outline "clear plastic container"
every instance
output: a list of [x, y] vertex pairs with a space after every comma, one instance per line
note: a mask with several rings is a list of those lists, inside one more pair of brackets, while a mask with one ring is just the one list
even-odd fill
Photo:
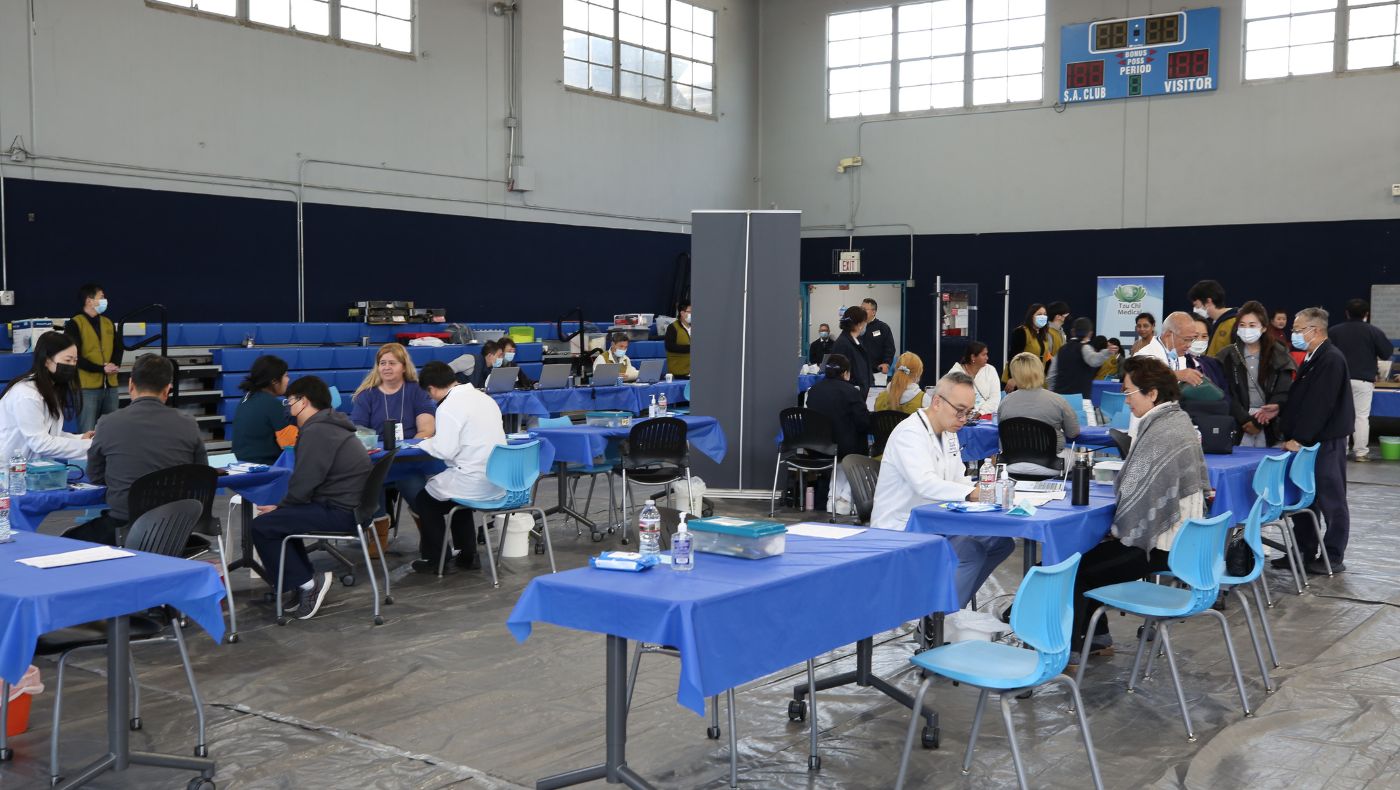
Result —
[[586, 424], [590, 426], [607, 427], [630, 427], [633, 417], [630, 412], [622, 411], [590, 411], [585, 414]]
[[27, 479], [27, 490], [32, 491], [48, 491], [65, 489], [67, 485], [68, 469], [66, 464], [42, 460], [35, 460], [28, 464], [26, 475]]
[[714, 517], [688, 521], [689, 532], [693, 535], [693, 551], [749, 559], [759, 559], [780, 555], [784, 552], [786, 527], [776, 522], [754, 521], [725, 517]]

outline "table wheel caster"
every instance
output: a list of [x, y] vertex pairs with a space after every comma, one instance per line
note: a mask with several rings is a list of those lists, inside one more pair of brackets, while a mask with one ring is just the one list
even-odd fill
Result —
[[925, 725], [922, 730], [921, 737], [921, 744], [924, 749], [935, 749], [940, 747], [940, 729], [937, 727], [932, 727]]
[[621, 545], [629, 545], [630, 542], [628, 538], [624, 537], [620, 540]]
[[129, 725], [130, 730], [135, 731], [140, 731], [143, 725], [142, 720], [139, 716], [131, 719], [130, 718]]
[[277, 618], [277, 624], [280, 626], [284, 626], [288, 623], [288, 619], [286, 616]]
[[821, 767], [821, 757], [818, 755], [809, 755], [808, 766], [809, 771], [820, 771]]
[[384, 624], [384, 620], [382, 616], [376, 615], [374, 618], [374, 625], [379, 626]]
[[0, 762], [9, 761], [13, 758], [13, 749], [7, 747], [0, 750]]
[[384, 599], [384, 603], [387, 605], [391, 605], [395, 602], [392, 596], [386, 596]]
[[707, 738], [714, 740], [719, 740], [721, 736], [721, 731], [719, 727], [711, 726], [706, 729]]
[[195, 747], [194, 752], [195, 756], [201, 758], [207, 758], [209, 753], [208, 750], [207, 745], [199, 745]]
[[352, 572], [341, 575], [340, 580], [343, 586], [348, 587], [354, 586], [356, 582], [356, 577]]
[[239, 635], [235, 632], [229, 634], [227, 639], [228, 643], [233, 644], [237, 643], [239, 640]]
[[788, 708], [788, 717], [790, 722], [802, 722], [806, 720], [807, 714], [807, 704], [806, 700], [790, 700]]
[[216, 790], [216, 785], [212, 780], [201, 777], [196, 777], [187, 784], [187, 790]]

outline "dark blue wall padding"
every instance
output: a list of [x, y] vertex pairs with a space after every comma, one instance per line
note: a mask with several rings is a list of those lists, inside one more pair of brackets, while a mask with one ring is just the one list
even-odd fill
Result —
[[[35, 316], [70, 316], [79, 311], [78, 285], [93, 280], [106, 286], [114, 319], [154, 301], [167, 305], [171, 322], [289, 322], [297, 320], [296, 205], [285, 201], [6, 178], [5, 182], [10, 288], [17, 293], [17, 307], [0, 308], [0, 322]], [[628, 312], [666, 312], [675, 256], [690, 249], [686, 234], [489, 219], [393, 210], [309, 204], [305, 206], [306, 301], [308, 322], [344, 322], [349, 304], [364, 299], [410, 299], [422, 307], [443, 307], [455, 322], [549, 321], [580, 306], [588, 317]], [[293, 329], [292, 343], [358, 342], [360, 336], [310, 337], [320, 328]], [[442, 327], [407, 326], [398, 331], [433, 331]]]
[[[1019, 324], [1030, 302], [1068, 301], [1075, 315], [1096, 316], [1096, 278], [1101, 275], [1165, 275], [1166, 311], [1191, 309], [1185, 293], [1198, 279], [1217, 279], [1224, 287], [1231, 307], [1256, 298], [1271, 310], [1278, 306], [1293, 312], [1306, 306], [1321, 306], [1339, 318], [1347, 298], [1369, 298], [1372, 283], [1396, 282], [1400, 275], [1400, 219], [1164, 228], [916, 236], [913, 288], [906, 289], [904, 350], [911, 350], [923, 357], [927, 385], [961, 356], [966, 340], [944, 340], [942, 371], [933, 371], [936, 312], [932, 303], [937, 274], [947, 283], [979, 284], [979, 339], [990, 345], [993, 363], [1001, 369], [1004, 275], [1011, 274], [1011, 322]], [[833, 277], [831, 250], [845, 247], [845, 238], [806, 238], [802, 244], [802, 280], [902, 281], [909, 277], [909, 240], [907, 236], [856, 237], [854, 246], [863, 250], [861, 279]]]

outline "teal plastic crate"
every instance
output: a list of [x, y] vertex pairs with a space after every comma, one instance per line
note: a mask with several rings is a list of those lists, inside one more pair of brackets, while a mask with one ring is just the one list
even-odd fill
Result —
[[693, 535], [695, 551], [748, 559], [760, 559], [780, 555], [784, 552], [786, 528], [782, 523], [719, 516], [688, 521], [688, 526]]

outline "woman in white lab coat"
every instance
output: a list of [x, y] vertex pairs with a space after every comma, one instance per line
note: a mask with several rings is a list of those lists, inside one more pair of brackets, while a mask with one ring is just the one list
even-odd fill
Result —
[[74, 415], [80, 405], [76, 383], [77, 347], [72, 338], [60, 332], [49, 332], [40, 336], [35, 346], [31, 370], [11, 382], [0, 397], [0, 463], [7, 463], [18, 450], [27, 460], [48, 459], [68, 461], [86, 458], [93, 432], [79, 435], [66, 432], [63, 428], [65, 414]]
[[[452, 499], [492, 500], [504, 496], [506, 491], [488, 480], [486, 474], [488, 460], [495, 447], [506, 444], [501, 412], [494, 399], [472, 386], [458, 384], [455, 374], [446, 363], [430, 362], [419, 372], [419, 384], [437, 404], [434, 435], [418, 444], [424, 452], [447, 463], [447, 469], [429, 479], [425, 488], [418, 494], [414, 509], [419, 516], [421, 559], [412, 562], [414, 571], [436, 573], [446, 528], [445, 517], [455, 506]], [[479, 568], [473, 512], [464, 508], [457, 513], [452, 522], [453, 543], [458, 550], [456, 565], [466, 568]]]

